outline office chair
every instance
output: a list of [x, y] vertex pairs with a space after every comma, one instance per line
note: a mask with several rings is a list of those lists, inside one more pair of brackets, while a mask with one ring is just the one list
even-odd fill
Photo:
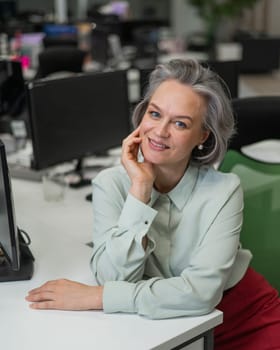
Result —
[[242, 152], [242, 147], [249, 144], [271, 138], [279, 140], [280, 132], [280, 97], [253, 97], [236, 99], [232, 102], [237, 123], [237, 133], [230, 144], [224, 159], [218, 169], [223, 172], [233, 172], [239, 176], [244, 193], [244, 216], [243, 225], [241, 233], [241, 243], [243, 247], [251, 250], [253, 257], [251, 264], [253, 268], [260, 273], [280, 292], [280, 271], [278, 267], [280, 259], [280, 183], [280, 163], [270, 163], [263, 161], [253, 159]]
[[267, 139], [280, 139], [280, 96], [254, 96], [252, 97], [237, 98], [232, 100], [232, 105], [236, 121], [237, 133], [232, 139], [229, 145], [229, 149], [234, 149], [238, 151], [244, 146]]
[[241, 38], [237, 40], [240, 44], [242, 48], [242, 57], [240, 65], [240, 70], [243, 74], [260, 73], [268, 73], [279, 68], [280, 48], [280, 38], [266, 37], [256, 36], [258, 37], [253, 37]]
[[77, 48], [78, 46], [78, 37], [57, 37], [45, 36], [43, 39], [43, 46], [45, 49], [48, 48], [52, 47], [71, 46]]
[[[231, 61], [219, 61], [209, 60], [201, 62], [202, 65], [209, 68], [214, 71], [223, 79], [227, 86], [229, 90], [231, 98], [238, 98], [239, 80], [239, 61], [235, 60]], [[139, 69], [140, 95], [142, 97], [148, 85], [149, 80], [149, 76], [152, 71], [154, 67], [149, 68], [145, 68]], [[155, 62], [154, 65], [155, 67]]]
[[223, 80], [226, 84], [229, 90], [231, 99], [232, 98], [236, 98], [238, 97], [239, 89], [239, 81], [240, 65], [240, 61], [236, 60], [229, 60], [224, 61], [218, 60], [208, 60], [204, 62], [200, 62], [202, 63], [202, 65], [210, 67], [210, 69], [216, 72]]
[[60, 72], [68, 72], [77, 73], [82, 72], [83, 68], [84, 61], [86, 56], [86, 52], [77, 48], [65, 46], [66, 47], [54, 47], [46, 49], [39, 54], [38, 59], [39, 67], [35, 79], [44, 78], [53, 73]]

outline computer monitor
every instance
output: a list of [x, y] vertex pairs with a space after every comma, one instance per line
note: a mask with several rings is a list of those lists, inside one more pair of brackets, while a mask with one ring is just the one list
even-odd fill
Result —
[[45, 169], [66, 162], [74, 160], [80, 160], [87, 156], [102, 154], [110, 149], [121, 145], [123, 139], [130, 132], [130, 124], [129, 117], [130, 109], [128, 97], [127, 74], [125, 70], [90, 73], [83, 73], [68, 77], [57, 79], [44, 79], [28, 84], [28, 101], [32, 143], [33, 147], [33, 156], [32, 167], [38, 170]]
[[39, 53], [43, 50], [43, 40], [45, 36], [45, 34], [41, 32], [31, 32], [29, 33], [22, 33], [20, 37], [21, 45], [21, 56], [26, 57], [27, 57], [29, 62], [29, 66], [27, 68], [31, 67], [33, 68], [37, 68], [38, 66], [38, 57]]
[[25, 92], [25, 86], [21, 63], [19, 60], [0, 59], [0, 120], [4, 115], [8, 115], [14, 117], [18, 116], [22, 111], [24, 106]]
[[[33, 261], [34, 259], [28, 247], [30, 240], [25, 232], [22, 236], [22, 231], [17, 228], [14, 209], [12, 192], [6, 156], [5, 145], [0, 141], [0, 282], [31, 279], [33, 272]], [[27, 241], [23, 238], [27, 236]]]
[[[117, 16], [120, 18], [125, 18], [128, 16], [129, 12], [130, 5], [128, 1], [116, 1], [116, 0], [110, 2], [103, 7], [104, 11], [108, 14], [112, 14]], [[101, 13], [102, 11], [102, 6], [101, 8]]]
[[108, 39], [109, 34], [102, 28], [96, 27], [96, 28], [92, 30], [90, 37], [90, 51], [91, 57], [93, 61], [99, 64], [103, 67], [106, 67], [110, 64], [108, 64], [110, 56], [109, 40]]
[[17, 120], [24, 119], [26, 110], [25, 84], [23, 76], [21, 63], [19, 60], [1, 59], [0, 57], [0, 133], [13, 133], [12, 124], [13, 120]]
[[0, 3], [0, 21], [4, 21], [2, 22], [8, 21], [12, 19], [16, 18], [17, 14], [17, 5], [15, 0], [1, 0]]
[[71, 24], [53, 23], [47, 23], [49, 24], [44, 24], [43, 28], [43, 32], [44, 32], [46, 36], [53, 37], [76, 37], [78, 33], [78, 29], [76, 25]]

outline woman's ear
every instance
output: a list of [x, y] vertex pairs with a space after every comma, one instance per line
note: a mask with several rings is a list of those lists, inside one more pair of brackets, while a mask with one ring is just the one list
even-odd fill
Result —
[[210, 130], [203, 130], [202, 135], [200, 142], [200, 144], [203, 144], [208, 138], [210, 134]]

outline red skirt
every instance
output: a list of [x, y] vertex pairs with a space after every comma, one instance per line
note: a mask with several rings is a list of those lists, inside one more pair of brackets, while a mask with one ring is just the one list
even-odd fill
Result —
[[224, 322], [215, 329], [215, 350], [280, 350], [280, 301], [278, 293], [263, 277], [251, 268], [248, 268], [246, 274], [238, 284], [224, 293], [223, 299], [216, 308], [224, 312]]

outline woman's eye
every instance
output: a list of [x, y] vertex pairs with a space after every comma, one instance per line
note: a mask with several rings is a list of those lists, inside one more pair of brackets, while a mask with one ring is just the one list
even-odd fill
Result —
[[175, 126], [180, 129], [184, 129], [188, 127], [187, 124], [181, 121], [175, 121]]
[[151, 111], [150, 114], [152, 117], [157, 118], [160, 116], [159, 112], [153, 111]]

